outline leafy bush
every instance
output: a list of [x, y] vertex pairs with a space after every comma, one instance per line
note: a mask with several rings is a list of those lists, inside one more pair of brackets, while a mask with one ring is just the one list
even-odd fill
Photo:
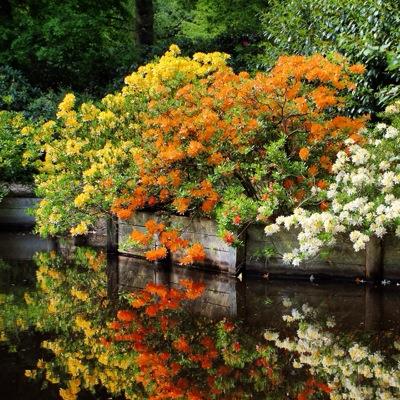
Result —
[[332, 246], [338, 239], [338, 235], [342, 233], [348, 233], [355, 251], [363, 250], [373, 236], [381, 238], [388, 233], [400, 235], [400, 165], [399, 161], [400, 139], [400, 101], [388, 106], [382, 117], [391, 124], [379, 123], [371, 129], [363, 132], [362, 147], [350, 139], [346, 141], [347, 148], [337, 154], [337, 159], [332, 168], [334, 175], [331, 184], [322, 193], [330, 204], [329, 208], [324, 213], [314, 213], [300, 208], [296, 209], [292, 215], [278, 217], [275, 224], [266, 226], [266, 233], [270, 235], [275, 233], [284, 227], [288, 229], [299, 228], [298, 240], [299, 246], [283, 256], [285, 260], [297, 265], [304, 259], [312, 257], [318, 254], [322, 248]]
[[29, 124], [28, 122], [21, 113], [4, 111], [0, 111], [0, 182], [32, 182], [34, 169], [33, 165], [24, 165], [23, 154], [28, 146], [26, 138], [33, 128]]
[[[318, 55], [310, 57], [282, 57], [269, 74], [258, 73], [254, 78], [245, 73], [236, 74], [226, 65], [227, 55], [219, 53], [197, 53], [191, 58], [179, 56], [179, 48], [173, 45], [167, 53], [156, 62], [148, 64], [126, 78], [126, 86], [119, 92], [105, 97], [99, 107], [86, 102], [75, 110], [75, 97], [69, 93], [59, 106], [58, 121], [48, 121], [34, 135], [33, 141], [40, 142], [47, 154], [37, 180], [38, 194], [44, 198], [36, 213], [39, 232], [44, 235], [60, 233], [84, 234], [100, 215], [111, 210], [121, 218], [128, 218], [137, 210], [148, 208], [161, 211], [167, 216], [174, 213], [196, 216], [218, 217], [221, 235], [232, 245], [238, 238], [235, 234], [256, 217], [256, 210], [263, 204], [263, 219], [292, 209], [300, 203], [324, 207], [312, 194], [316, 187], [326, 185], [335, 155], [349, 136], [358, 141], [358, 131], [364, 124], [364, 118], [355, 119], [339, 115], [347, 93], [354, 88], [351, 76], [364, 70], [360, 65], [350, 66], [341, 58], [330, 61]], [[164, 258], [168, 251], [186, 250], [181, 263], [189, 263], [202, 256], [203, 252], [198, 244], [191, 246], [179, 237], [179, 230], [166, 219], [163, 223], [152, 221], [147, 232], [133, 232], [132, 237], [136, 242], [145, 245], [158, 235], [162, 244], [154, 253], [148, 254], [148, 259]]]
[[11, 111], [21, 111], [25, 109], [33, 97], [37, 96], [40, 91], [37, 89], [33, 88], [21, 72], [7, 65], [0, 66], [0, 109]]
[[375, 113], [381, 110], [394, 98], [387, 89], [400, 83], [400, 29], [400, 3], [396, 0], [352, 0], [344, 2], [340, 0], [287, 0], [283, 1], [273, 0], [269, 10], [263, 14], [263, 27], [265, 39], [264, 43], [265, 55], [261, 60], [267, 67], [272, 66], [277, 58], [282, 54], [304, 54], [340, 52], [353, 62], [364, 64], [367, 71], [359, 80], [357, 95], [349, 110], [352, 114], [370, 112]]
[[10, 1], [9, 9], [0, 9], [0, 48], [10, 50], [0, 52], [0, 64], [8, 64], [20, 69], [33, 84], [45, 89], [52, 88], [56, 90], [62, 87], [73, 87], [79, 90], [95, 90], [96, 86], [109, 82], [118, 67], [130, 65], [136, 58], [134, 14], [132, 4], [124, 1], [88, 0], [75, 0], [46, 2], [29, 0], [25, 2]]

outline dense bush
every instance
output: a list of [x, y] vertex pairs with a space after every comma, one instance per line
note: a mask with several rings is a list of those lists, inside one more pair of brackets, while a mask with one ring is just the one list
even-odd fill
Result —
[[27, 147], [27, 136], [32, 128], [29, 126], [28, 122], [21, 113], [4, 111], [0, 111], [0, 183], [11, 182], [33, 182], [33, 177], [34, 167], [31, 165], [25, 165], [23, 161], [23, 154]]
[[32, 99], [40, 93], [39, 89], [32, 87], [23, 74], [19, 71], [7, 65], [2, 65], [0, 68], [0, 109], [10, 111], [24, 111]]
[[[330, 61], [321, 56], [281, 58], [270, 73], [251, 77], [246, 73], [235, 74], [226, 64], [227, 55], [219, 53], [197, 53], [191, 58], [179, 56], [179, 49], [173, 46], [159, 61], [144, 66], [126, 78], [126, 85], [121, 92], [105, 97], [99, 107], [86, 102], [75, 110], [73, 94], [68, 94], [59, 106], [58, 121], [49, 121], [34, 133], [34, 139], [46, 153], [37, 182], [39, 195], [44, 197], [37, 211], [38, 231], [44, 235], [60, 233], [70, 230], [72, 234], [84, 234], [98, 216], [111, 209], [121, 218], [129, 218], [136, 210], [149, 208], [171, 214], [217, 217], [221, 235], [230, 244], [238, 240], [234, 233], [256, 218], [258, 208], [263, 205], [261, 219], [293, 209], [298, 204], [326, 207], [317, 197], [310, 195], [319, 187], [325, 187], [337, 151], [342, 148], [344, 139], [351, 137], [358, 139], [358, 131], [364, 124], [364, 118], [354, 119], [339, 115], [347, 92], [355, 88], [349, 77], [364, 69], [360, 66], [350, 66], [341, 58]], [[149, 223], [147, 234], [134, 232], [131, 239], [145, 245], [157, 233], [163, 245], [147, 258], [154, 259], [165, 257], [167, 250], [174, 251], [185, 248], [187, 253], [180, 262], [188, 264], [203, 254], [199, 246], [191, 246], [179, 238], [179, 230], [164, 220], [164, 224]]]
[[333, 52], [338, 52], [349, 58], [352, 62], [365, 64], [366, 72], [359, 80], [357, 94], [349, 110], [352, 113], [376, 112], [392, 101], [398, 88], [390, 87], [400, 83], [400, 3], [396, 0], [352, 0], [344, 2], [340, 0], [282, 0], [271, 1], [270, 9], [263, 14], [263, 28], [265, 39], [264, 43], [265, 55], [262, 60], [266, 67], [272, 66], [276, 59], [282, 54], [312, 54], [316, 52], [327, 54]]
[[87, 0], [49, 1], [30, 0], [22, 2], [15, 0], [7, 0], [5, 5], [0, 8], [0, 64], [8, 64], [22, 70], [32, 83], [46, 89], [51, 88], [55, 90], [61, 87], [71, 86], [80, 90], [97, 90], [96, 86], [106, 84], [114, 77], [118, 67], [128, 67], [135, 59], [135, 40], [134, 7], [125, 1]]

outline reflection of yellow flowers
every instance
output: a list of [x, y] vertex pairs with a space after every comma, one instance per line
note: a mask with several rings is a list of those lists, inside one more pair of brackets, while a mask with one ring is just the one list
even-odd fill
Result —
[[66, 389], [60, 389], [59, 393], [61, 397], [65, 400], [75, 400], [77, 397], [78, 392], [79, 394], [81, 382], [80, 379], [73, 379], [68, 382], [68, 388]]
[[86, 301], [89, 297], [88, 293], [84, 291], [77, 290], [77, 289], [73, 287], [70, 292], [71, 292], [71, 295], [82, 301]]
[[91, 327], [91, 323], [83, 318], [83, 316], [79, 315], [75, 318], [75, 324], [78, 328], [82, 329], [87, 337], [90, 337], [94, 335], [96, 330]]
[[60, 383], [60, 381], [59, 377], [55, 376], [52, 371], [48, 370], [46, 370], [46, 379], [50, 382], [54, 384]]
[[37, 371], [35, 370], [25, 370], [25, 373], [24, 374], [26, 377], [34, 379], [36, 377], [37, 373]]
[[53, 314], [57, 312], [57, 307], [58, 303], [57, 300], [53, 299], [50, 299], [50, 301], [47, 309], [49, 313], [51, 313]]

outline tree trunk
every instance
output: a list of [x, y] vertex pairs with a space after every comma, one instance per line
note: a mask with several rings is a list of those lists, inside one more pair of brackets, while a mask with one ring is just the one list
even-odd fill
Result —
[[137, 30], [139, 45], [142, 46], [151, 46], [154, 42], [154, 15], [153, 0], [136, 0]]

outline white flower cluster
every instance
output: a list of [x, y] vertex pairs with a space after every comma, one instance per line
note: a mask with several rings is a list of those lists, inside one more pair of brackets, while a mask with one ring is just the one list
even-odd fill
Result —
[[[355, 400], [368, 399], [381, 399], [394, 400], [400, 398], [400, 362], [396, 365], [391, 360], [387, 359], [379, 352], [372, 352], [366, 347], [356, 342], [348, 348], [346, 339], [332, 333], [324, 328], [324, 324], [315, 322], [306, 313], [298, 316], [299, 310], [293, 310], [297, 317], [293, 319], [298, 322], [298, 328], [294, 338], [280, 338], [278, 333], [271, 331], [266, 331], [264, 336], [266, 340], [274, 343], [277, 347], [293, 353], [297, 356], [292, 365], [295, 369], [306, 368], [315, 376], [324, 378], [331, 390], [330, 395], [330, 400], [338, 400], [351, 399]], [[289, 322], [293, 322], [291, 319], [283, 318]], [[329, 326], [327, 322], [325, 326]]]
[[[365, 249], [370, 237], [374, 235], [381, 239], [389, 231], [395, 232], [400, 237], [400, 136], [397, 128], [383, 123], [378, 123], [374, 130], [365, 132], [365, 143], [362, 148], [351, 139], [346, 140], [347, 150], [338, 152], [336, 161], [332, 168], [334, 174], [333, 179], [326, 191], [326, 199], [330, 201], [331, 206], [328, 211], [320, 212], [311, 212], [301, 208], [295, 209], [292, 215], [278, 217], [274, 223], [265, 227], [265, 233], [268, 237], [278, 232], [282, 229], [298, 231], [298, 246], [283, 255], [283, 261], [296, 266], [300, 264], [302, 260], [317, 256], [323, 247], [333, 246], [337, 240], [339, 234], [348, 233], [355, 252]], [[400, 101], [396, 105], [400, 109]]]

